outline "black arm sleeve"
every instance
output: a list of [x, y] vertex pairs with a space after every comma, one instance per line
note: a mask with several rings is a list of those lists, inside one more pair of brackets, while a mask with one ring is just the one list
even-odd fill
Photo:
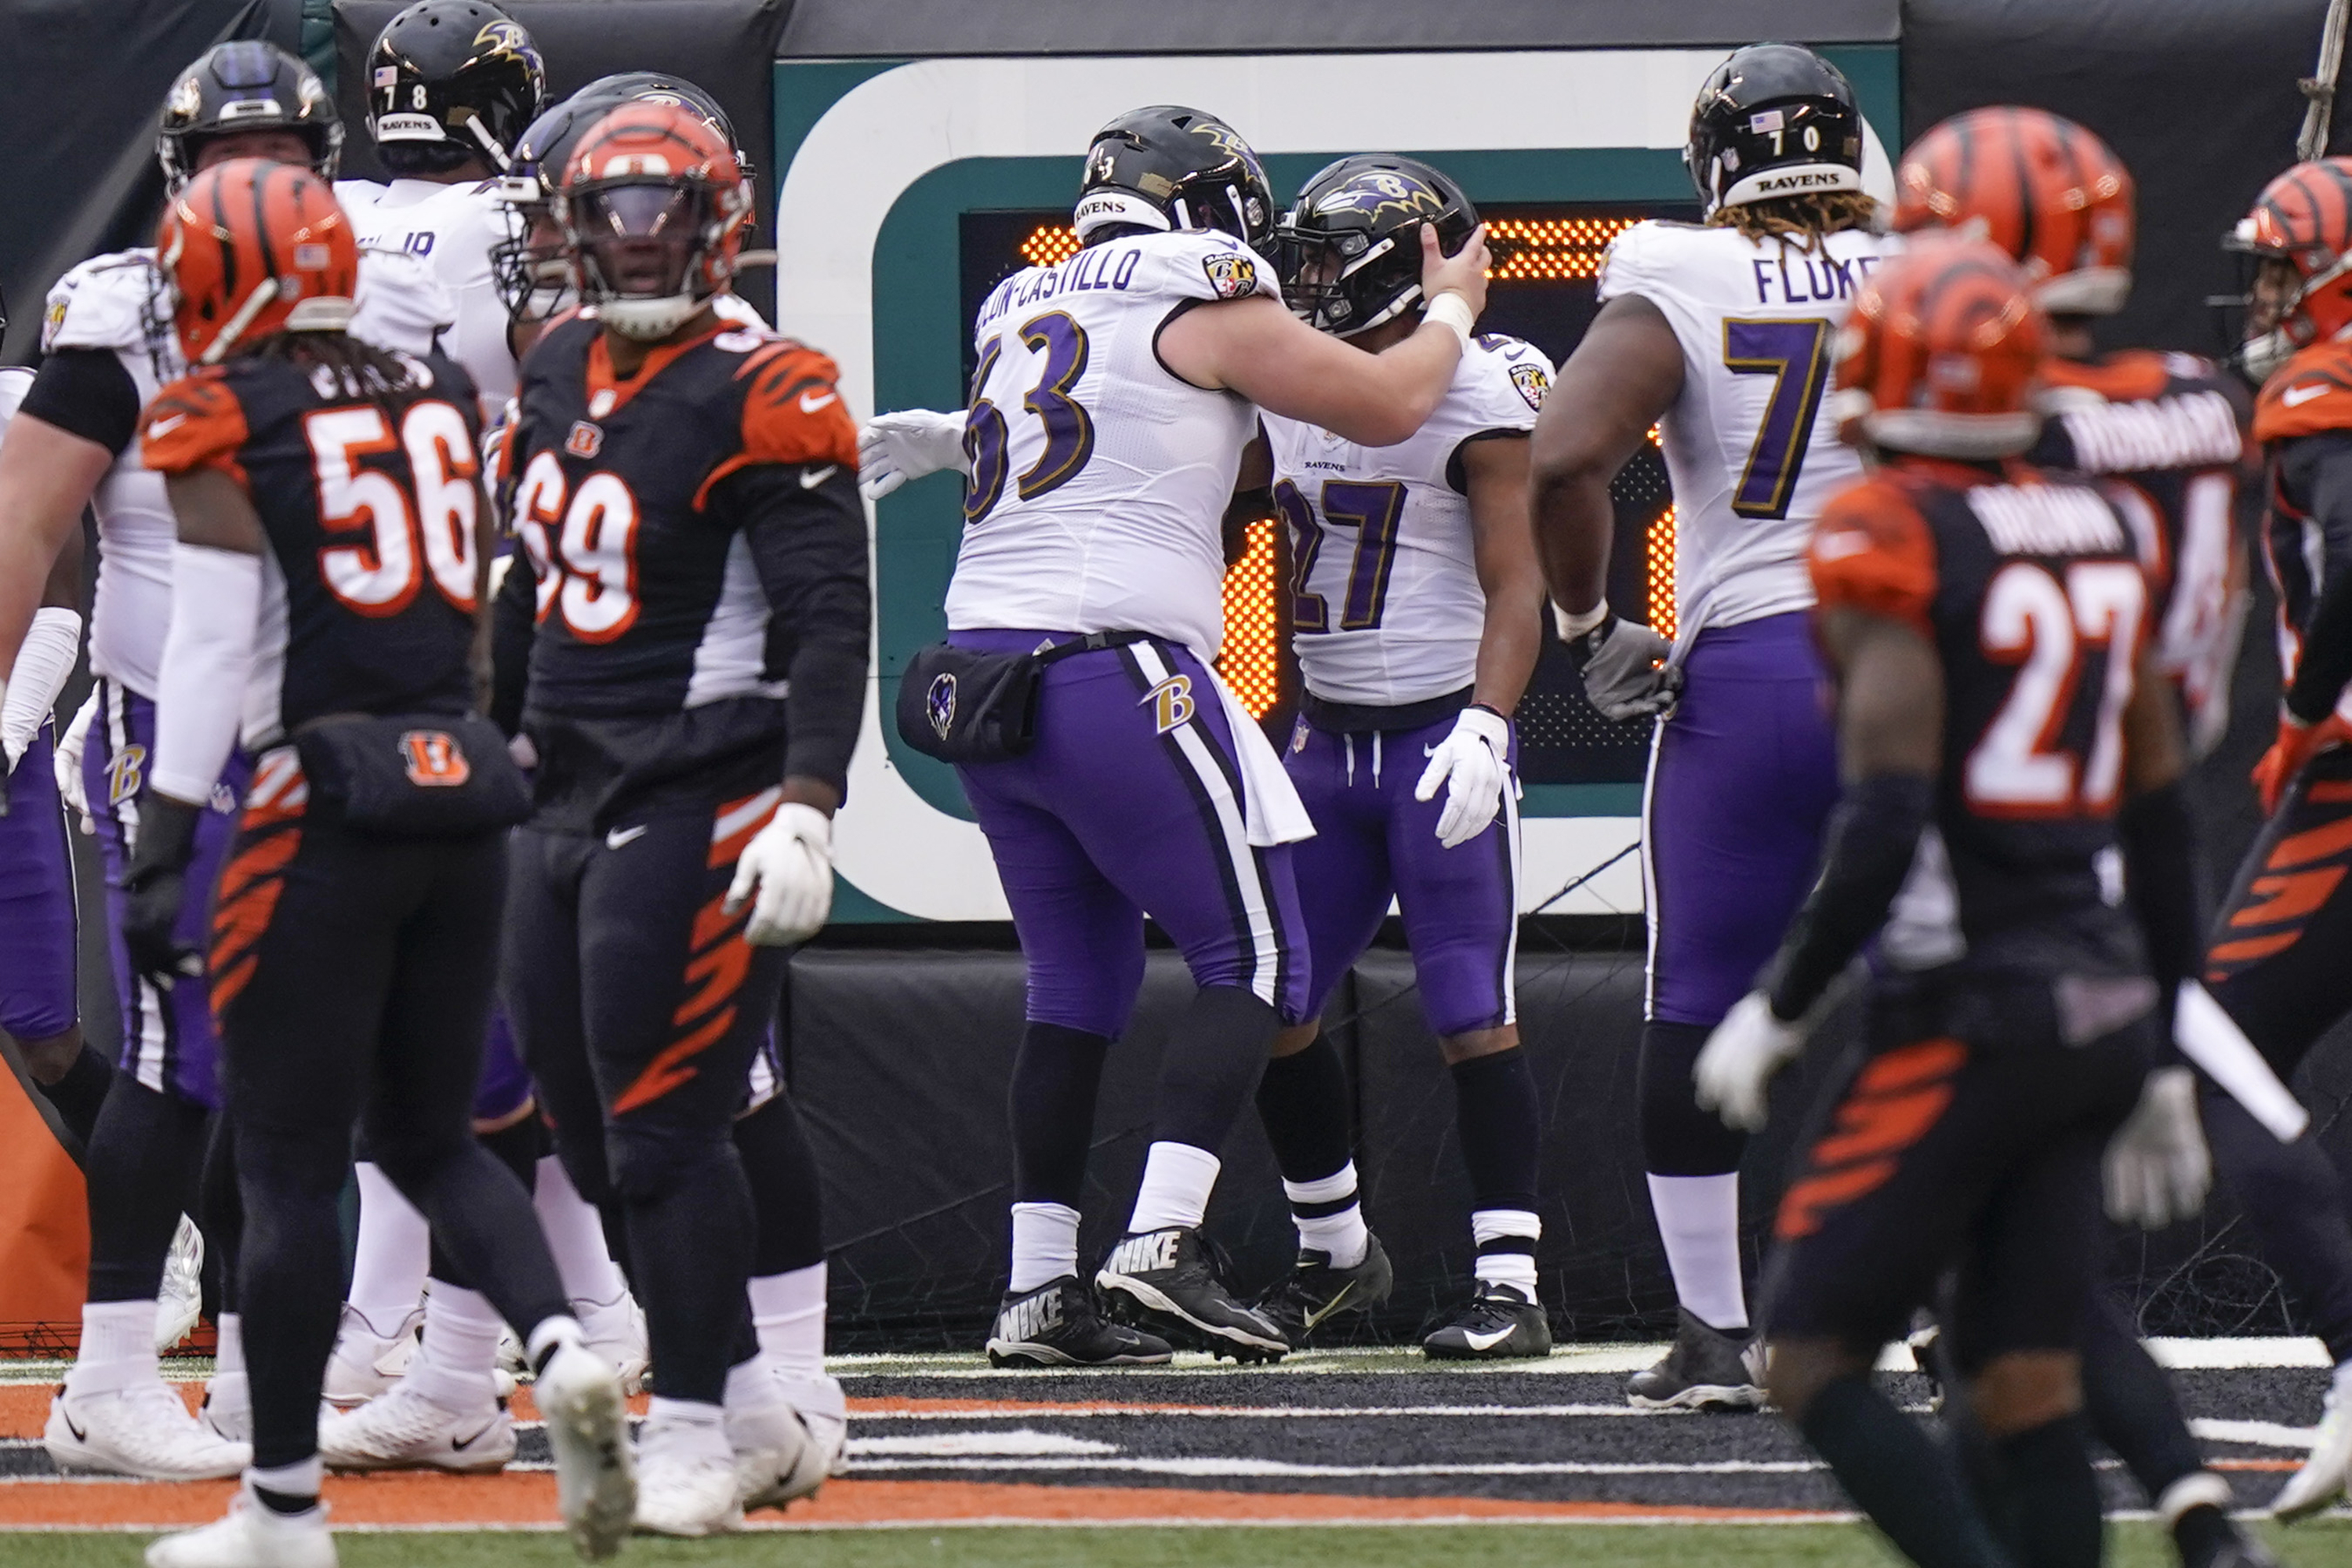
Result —
[[43, 360], [19, 409], [80, 438], [97, 443], [119, 458], [136, 433], [142, 401], [135, 382], [115, 352], [95, 349], [63, 349]]
[[1871, 776], [1848, 786], [1830, 822], [1823, 868], [1819, 881], [1796, 916], [1780, 949], [1759, 980], [1778, 1018], [1792, 1022], [1808, 1012], [1883, 924], [1907, 876], [1934, 804], [1934, 781], [1916, 773]]
[[2352, 440], [2332, 433], [2295, 441], [2283, 458], [2283, 479], [2305, 499], [2307, 514], [2318, 524], [2322, 542], [2322, 567], [2312, 610], [2302, 630], [2301, 655], [2285, 699], [2287, 710], [2305, 722], [2316, 722], [2331, 712], [2347, 680], [2352, 680]]
[[2117, 830], [2125, 862], [2126, 891], [2144, 934], [2150, 973], [2160, 985], [2160, 1005], [2168, 1016], [2181, 982], [2196, 975], [2202, 951], [2192, 824], [2183, 786], [2177, 780], [2127, 800], [2117, 817]]
[[771, 609], [767, 668], [783, 671], [790, 682], [786, 774], [814, 778], [845, 791], [847, 766], [860, 730], [867, 675], [871, 602], [866, 525], [853, 469], [847, 465], [768, 465], [745, 468], [723, 481], [714, 493], [715, 510], [741, 527]]
[[527, 691], [529, 658], [535, 636], [536, 575], [530, 556], [518, 541], [492, 608], [492, 692], [489, 717], [510, 737], [520, 731]]

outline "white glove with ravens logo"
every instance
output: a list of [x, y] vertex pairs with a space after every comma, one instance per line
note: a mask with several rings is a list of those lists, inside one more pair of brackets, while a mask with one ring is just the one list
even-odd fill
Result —
[[1431, 759], [1414, 791], [1416, 801], [1428, 802], [1443, 785], [1448, 794], [1434, 830], [1443, 847], [1450, 850], [1482, 834], [1503, 808], [1502, 792], [1510, 786], [1507, 759], [1510, 733], [1509, 721], [1491, 709], [1475, 706], [1463, 710], [1453, 731], [1428, 754]]
[[1568, 616], [1555, 606], [1555, 619], [1580, 668], [1588, 700], [1603, 717], [1612, 721], [1657, 717], [1672, 711], [1682, 687], [1681, 670], [1664, 665], [1672, 648], [1670, 641], [1647, 626], [1623, 620], [1610, 611], [1591, 629], [1574, 632]]
[[963, 445], [967, 419], [961, 412], [943, 413], [917, 409], [877, 415], [859, 433], [860, 489], [868, 500], [879, 500], [909, 481], [950, 468], [968, 478], [971, 465]]
[[2107, 1143], [2103, 1163], [2106, 1213], [2117, 1222], [2154, 1230], [2200, 1213], [2211, 1181], [2211, 1162], [2198, 1114], [2196, 1079], [2189, 1067], [2176, 1065], [2156, 1068], [2147, 1076], [2137, 1105]]
[[722, 909], [730, 916], [751, 900], [753, 910], [745, 930], [745, 940], [755, 945], [786, 946], [803, 942], [819, 931], [829, 918], [834, 882], [830, 851], [830, 818], [811, 805], [786, 802], [744, 849]]
[[1744, 995], [1710, 1034], [1692, 1069], [1699, 1108], [1715, 1111], [1729, 1128], [1751, 1132], [1762, 1130], [1769, 1117], [1769, 1085], [1773, 1076], [1801, 1051], [1807, 1032], [1804, 1021], [1784, 1022], [1774, 1016], [1766, 994], [1759, 989]]

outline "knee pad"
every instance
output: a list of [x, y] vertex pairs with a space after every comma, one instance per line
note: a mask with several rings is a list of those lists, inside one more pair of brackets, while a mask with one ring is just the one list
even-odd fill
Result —
[[688, 1183], [698, 1172], [724, 1167], [737, 1158], [728, 1126], [692, 1129], [639, 1126], [624, 1121], [607, 1129], [605, 1140], [612, 1191], [625, 1203], [640, 1204], [659, 1200]]

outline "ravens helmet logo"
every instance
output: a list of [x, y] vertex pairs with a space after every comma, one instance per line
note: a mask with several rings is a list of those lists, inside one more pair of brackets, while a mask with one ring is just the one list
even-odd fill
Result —
[[1363, 174], [1324, 197], [1318, 205], [1322, 212], [1358, 212], [1371, 217], [1391, 210], [1408, 218], [1418, 216], [1433, 216], [1444, 210], [1445, 200], [1422, 182], [1398, 171], [1381, 170]]

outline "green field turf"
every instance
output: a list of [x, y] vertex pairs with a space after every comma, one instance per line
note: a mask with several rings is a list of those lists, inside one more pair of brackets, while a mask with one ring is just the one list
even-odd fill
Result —
[[[1885, 1568], [1894, 1555], [1859, 1525], [1748, 1527], [1645, 1526], [1121, 1529], [982, 1529], [756, 1533], [703, 1542], [634, 1542], [618, 1563], [711, 1568], [1385, 1568], [1496, 1561], [1525, 1564], [1604, 1564], [1615, 1568]], [[550, 1533], [420, 1532], [340, 1537], [341, 1562], [348, 1568], [556, 1568], [577, 1561], [562, 1538]], [[0, 1564], [7, 1568], [131, 1568], [146, 1539], [131, 1535], [0, 1533]], [[2328, 1568], [2352, 1563], [2352, 1521], [2326, 1521], [2291, 1531], [2264, 1530], [2287, 1568]], [[2109, 1561], [2116, 1568], [2166, 1568], [2174, 1559], [2156, 1528], [2137, 1522], [2111, 1528]]]

